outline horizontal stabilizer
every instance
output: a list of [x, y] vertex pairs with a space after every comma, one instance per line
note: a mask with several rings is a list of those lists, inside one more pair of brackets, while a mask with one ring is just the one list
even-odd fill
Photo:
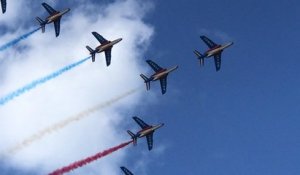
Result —
[[137, 145], [137, 136], [129, 130], [127, 132], [131, 137], [133, 141], [133, 145]]
[[42, 30], [42, 34], [43, 33], [45, 32], [45, 28], [46, 22], [41, 19], [42, 18], [36, 17], [36, 19], [38, 22]]
[[88, 46], [86, 46], [86, 47], [89, 51], [92, 57], [92, 62], [95, 62], [95, 51], [91, 48]]
[[204, 57], [199, 51], [195, 50], [194, 51], [195, 55], [197, 56], [200, 62], [200, 65], [203, 66], [204, 64]]
[[139, 75], [143, 78], [146, 85], [146, 89], [149, 90], [150, 90], [150, 79], [145, 76], [146, 75], [141, 74]]

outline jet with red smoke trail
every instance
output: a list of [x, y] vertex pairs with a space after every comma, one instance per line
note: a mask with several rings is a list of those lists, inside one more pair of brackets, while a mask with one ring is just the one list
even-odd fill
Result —
[[6, 0], [1, 0], [2, 13], [4, 14], [6, 12], [6, 8], [7, 4]]
[[139, 75], [143, 78], [146, 85], [146, 89], [149, 90], [150, 90], [150, 82], [153, 81], [160, 80], [160, 82], [162, 94], [165, 94], [167, 90], [167, 77], [169, 73], [177, 69], [178, 67], [179, 66], [174, 66], [174, 67], [170, 69], [166, 69], [159, 66], [154, 62], [151, 60], [146, 60], [146, 61], [149, 65], [155, 72], [150, 78], [149, 78], [142, 74]]
[[49, 14], [51, 16], [49, 16], [44, 20], [38, 17], [36, 17], [36, 19], [39, 23], [41, 27], [43, 33], [45, 32], [45, 28], [46, 24], [52, 23], [53, 21], [55, 30], [56, 37], [58, 37], [60, 33], [60, 21], [62, 16], [70, 11], [70, 8], [68, 8], [62, 11], [62, 12], [54, 10], [51, 6], [46, 3], [42, 3], [42, 5], [46, 10]]
[[149, 125], [139, 118], [135, 116], [133, 118], [142, 129], [143, 130], [141, 130], [135, 134], [128, 130], [128, 134], [132, 137], [133, 144], [136, 145], [137, 145], [137, 139], [139, 138], [146, 137], [149, 151], [153, 148], [153, 134], [155, 131], [165, 125], [162, 123], [157, 125], [151, 126], [153, 125]]
[[126, 175], [135, 175], [125, 167], [120, 167], [121, 169], [125, 174]]
[[200, 36], [200, 37], [203, 41], [209, 48], [209, 50], [208, 50], [202, 55], [199, 51], [195, 50], [194, 51], [195, 54], [198, 58], [200, 62], [200, 65], [203, 66], [204, 64], [204, 58], [208, 58], [213, 56], [214, 58], [215, 63], [216, 71], [219, 71], [221, 67], [221, 55], [223, 51], [224, 50], [230, 46], [233, 45], [233, 42], [230, 42], [226, 44], [222, 45], [217, 44], [215, 43], [211, 40], [205, 36]]
[[98, 53], [105, 52], [106, 64], [108, 67], [111, 63], [111, 51], [113, 46], [122, 40], [122, 38], [119, 38], [115, 40], [111, 41], [109, 41], [106, 39], [101, 35], [96, 32], [92, 32], [92, 33], [96, 39], [100, 42], [100, 45], [93, 50], [91, 47], [87, 46], [86, 47], [89, 51], [92, 57], [92, 62], [96, 61], [95, 60], [95, 54]]

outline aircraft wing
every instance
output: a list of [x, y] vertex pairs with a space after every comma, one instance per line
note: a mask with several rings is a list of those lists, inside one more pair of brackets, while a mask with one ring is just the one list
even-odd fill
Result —
[[214, 47], [218, 45], [205, 36], [200, 36], [200, 37], [206, 44], [209, 48], [213, 48]]
[[2, 12], [5, 13], [6, 11], [6, 7], [7, 3], [6, 0], [1, 0], [1, 2]]
[[214, 58], [216, 69], [216, 71], [219, 71], [221, 66], [221, 53], [220, 53], [216, 55], [215, 54]]
[[162, 68], [156, 64], [156, 63], [151, 60], [146, 60], [146, 61], [155, 72], [157, 72], [163, 69], [164, 68]]
[[121, 169], [125, 174], [126, 175], [133, 175], [133, 173], [128, 170], [128, 169], [124, 167], [120, 167]]
[[110, 48], [106, 50], [105, 51], [106, 62], [107, 66], [109, 66], [111, 62], [111, 52], [112, 48]]
[[148, 147], [149, 152], [153, 147], [153, 132], [151, 133], [150, 134], [146, 136]]
[[54, 21], [54, 27], [55, 29], [56, 37], [59, 36], [60, 30], [60, 23], [61, 17], [58, 18], [58, 19]]
[[58, 13], [58, 12], [51, 7], [51, 6], [46, 3], [42, 3], [42, 5], [50, 15], [52, 15]]
[[147, 124], [139, 118], [135, 116], [134, 118], [133, 116], [133, 118], [142, 129], [149, 127], [151, 126]]
[[92, 32], [92, 33], [97, 40], [102, 44], [104, 44], [108, 42], [105, 38], [96, 32]]
[[165, 94], [167, 89], [167, 76], [166, 76], [162, 78], [161, 77], [160, 82], [162, 94]]

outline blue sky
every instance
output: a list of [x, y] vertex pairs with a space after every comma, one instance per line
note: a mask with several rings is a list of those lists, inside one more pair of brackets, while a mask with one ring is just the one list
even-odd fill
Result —
[[[243, 174], [248, 175], [259, 174], [263, 175], [270, 174], [299, 174], [300, 170], [298, 163], [300, 158], [299, 153], [299, 109], [298, 105], [299, 97], [298, 61], [299, 49], [296, 49], [299, 43], [298, 1], [291, 1], [284, 3], [277, 1], [181, 1], [172, 2], [168, 1], [155, 1], [156, 5], [148, 20], [155, 25], [155, 36], [148, 53], [148, 57], [157, 58], [163, 66], [178, 64], [180, 69], [169, 76], [169, 92], [159, 100], [159, 103], [148, 107], [145, 115], [158, 116], [167, 124], [157, 136], [156, 142], [168, 142], [169, 146], [162, 158], [160, 156], [155, 163], [149, 165], [149, 170], [154, 174], [206, 174], [212, 175]], [[224, 42], [222, 36], [236, 43], [223, 53], [221, 72], [215, 72], [213, 60], [205, 60], [205, 67], [200, 67], [192, 52], [193, 48], [203, 51], [207, 48], [198, 36], [205, 34], [216, 42]]]
[[[165, 68], [179, 64], [179, 69], [168, 76], [168, 93], [162, 96], [157, 82], [152, 85], [151, 92], [155, 93], [153, 102], [145, 104], [141, 103], [123, 113], [130, 120], [133, 115], [141, 116], [147, 123], [155, 123], [164, 122], [165, 126], [155, 133], [154, 148], [153, 152], [147, 152], [145, 140], [140, 140], [137, 148], [132, 147], [126, 148], [130, 154], [126, 155], [125, 166], [138, 174], [180, 174], [193, 175], [197, 174], [214, 175], [292, 175], [299, 174], [300, 151], [299, 104], [299, 87], [300, 81], [297, 76], [300, 72], [298, 68], [300, 51], [298, 47], [300, 43], [299, 38], [300, 23], [298, 19], [300, 2], [293, 0], [284, 3], [279, 1], [261, 1], [257, 0], [245, 1], [227, 0], [229, 1], [213, 0], [167, 1], [152, 0], [153, 6], [143, 19], [154, 28], [154, 34], [145, 54], [143, 60], [152, 59]], [[192, 52], [195, 48], [203, 53], [208, 47], [200, 40], [199, 35], [206, 35], [219, 44], [232, 40], [235, 44], [223, 52], [221, 70], [217, 73], [212, 59], [205, 59], [205, 67], [200, 67], [198, 61]], [[9, 174], [34, 174], [35, 170], [21, 171], [3, 165], [0, 170]], [[147, 165], [144, 170], [135, 166], [140, 161], [145, 161]], [[137, 126], [129, 124], [133, 129], [138, 130]], [[119, 126], [125, 131], [129, 126]], [[150, 93], [145, 91], [145, 96]]]

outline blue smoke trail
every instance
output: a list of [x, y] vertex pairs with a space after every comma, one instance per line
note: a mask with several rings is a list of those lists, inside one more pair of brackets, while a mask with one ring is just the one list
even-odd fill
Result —
[[39, 85], [43, 84], [52, 79], [53, 79], [67, 71], [68, 71], [78, 66], [83, 63], [89, 59], [90, 59], [90, 55], [89, 57], [83, 59], [79, 61], [66, 66], [55, 72], [46, 76], [36, 80], [22, 87], [7, 95], [1, 98], [0, 99], [0, 106], [2, 106], [6, 104], [8, 102], [30, 90], [34, 88]]
[[1, 46], [0, 47], [0, 51], [3, 51], [10, 47], [14, 46], [14, 45], [23, 40], [27, 38], [31, 35], [36, 32], [40, 29], [40, 27], [36, 29], [25, 34], [24, 34], [17, 38]]

